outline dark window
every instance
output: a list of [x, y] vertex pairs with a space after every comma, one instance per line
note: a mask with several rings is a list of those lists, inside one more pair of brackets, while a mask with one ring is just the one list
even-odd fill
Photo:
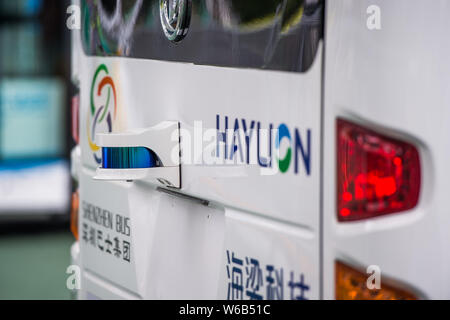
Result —
[[82, 35], [85, 52], [89, 55], [112, 56], [122, 56], [183, 62], [219, 66], [268, 69], [299, 72], [304, 72], [312, 65], [323, 33], [323, 0], [191, 0], [191, 17], [188, 34], [181, 42], [173, 43], [166, 38], [161, 26], [159, 0], [123, 0], [121, 8], [117, 6], [116, 0], [82, 0], [83, 27]]

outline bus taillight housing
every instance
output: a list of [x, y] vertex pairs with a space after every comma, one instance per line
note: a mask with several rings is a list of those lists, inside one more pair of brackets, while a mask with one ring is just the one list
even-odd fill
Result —
[[421, 182], [421, 174], [419, 153], [416, 147], [409, 143], [394, 139], [345, 120], [337, 119], [337, 217], [340, 222], [360, 220], [408, 210], [416, 206], [418, 202]]

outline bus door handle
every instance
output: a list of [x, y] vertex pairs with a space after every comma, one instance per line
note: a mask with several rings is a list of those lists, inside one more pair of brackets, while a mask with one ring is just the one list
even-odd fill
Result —
[[105, 180], [132, 181], [137, 180], [174, 188], [181, 188], [180, 131], [180, 123], [177, 121], [164, 121], [153, 127], [120, 133], [98, 133], [96, 136], [97, 145], [102, 148], [102, 164], [97, 170], [94, 179], [101, 180]]

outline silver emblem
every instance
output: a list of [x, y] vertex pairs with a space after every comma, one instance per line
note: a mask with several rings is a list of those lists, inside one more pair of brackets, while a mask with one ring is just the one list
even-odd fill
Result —
[[188, 31], [190, 22], [191, 12], [191, 0], [160, 0], [160, 17], [163, 30], [166, 36], [169, 40], [173, 42], [177, 42], [183, 39], [186, 35]]

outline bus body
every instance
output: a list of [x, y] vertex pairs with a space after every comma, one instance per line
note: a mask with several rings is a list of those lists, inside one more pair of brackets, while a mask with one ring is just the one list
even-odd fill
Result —
[[[76, 115], [75, 133], [79, 142], [72, 152], [72, 173], [79, 186], [78, 239], [72, 248], [72, 261], [81, 267], [81, 287], [76, 296], [81, 299], [246, 299], [423, 298], [449, 298], [450, 256], [448, 252], [450, 216], [445, 208], [446, 190], [450, 189], [446, 160], [450, 155], [450, 140], [448, 83], [443, 76], [449, 72], [450, 45], [444, 41], [450, 23], [445, 14], [450, 8], [450, 1], [435, 1], [432, 5], [420, 0], [266, 1], [119, 1], [111, 7], [104, 1], [81, 1], [82, 29], [72, 33], [72, 79], [79, 89], [79, 109]], [[171, 34], [174, 24], [164, 25], [176, 9], [182, 33]]]

